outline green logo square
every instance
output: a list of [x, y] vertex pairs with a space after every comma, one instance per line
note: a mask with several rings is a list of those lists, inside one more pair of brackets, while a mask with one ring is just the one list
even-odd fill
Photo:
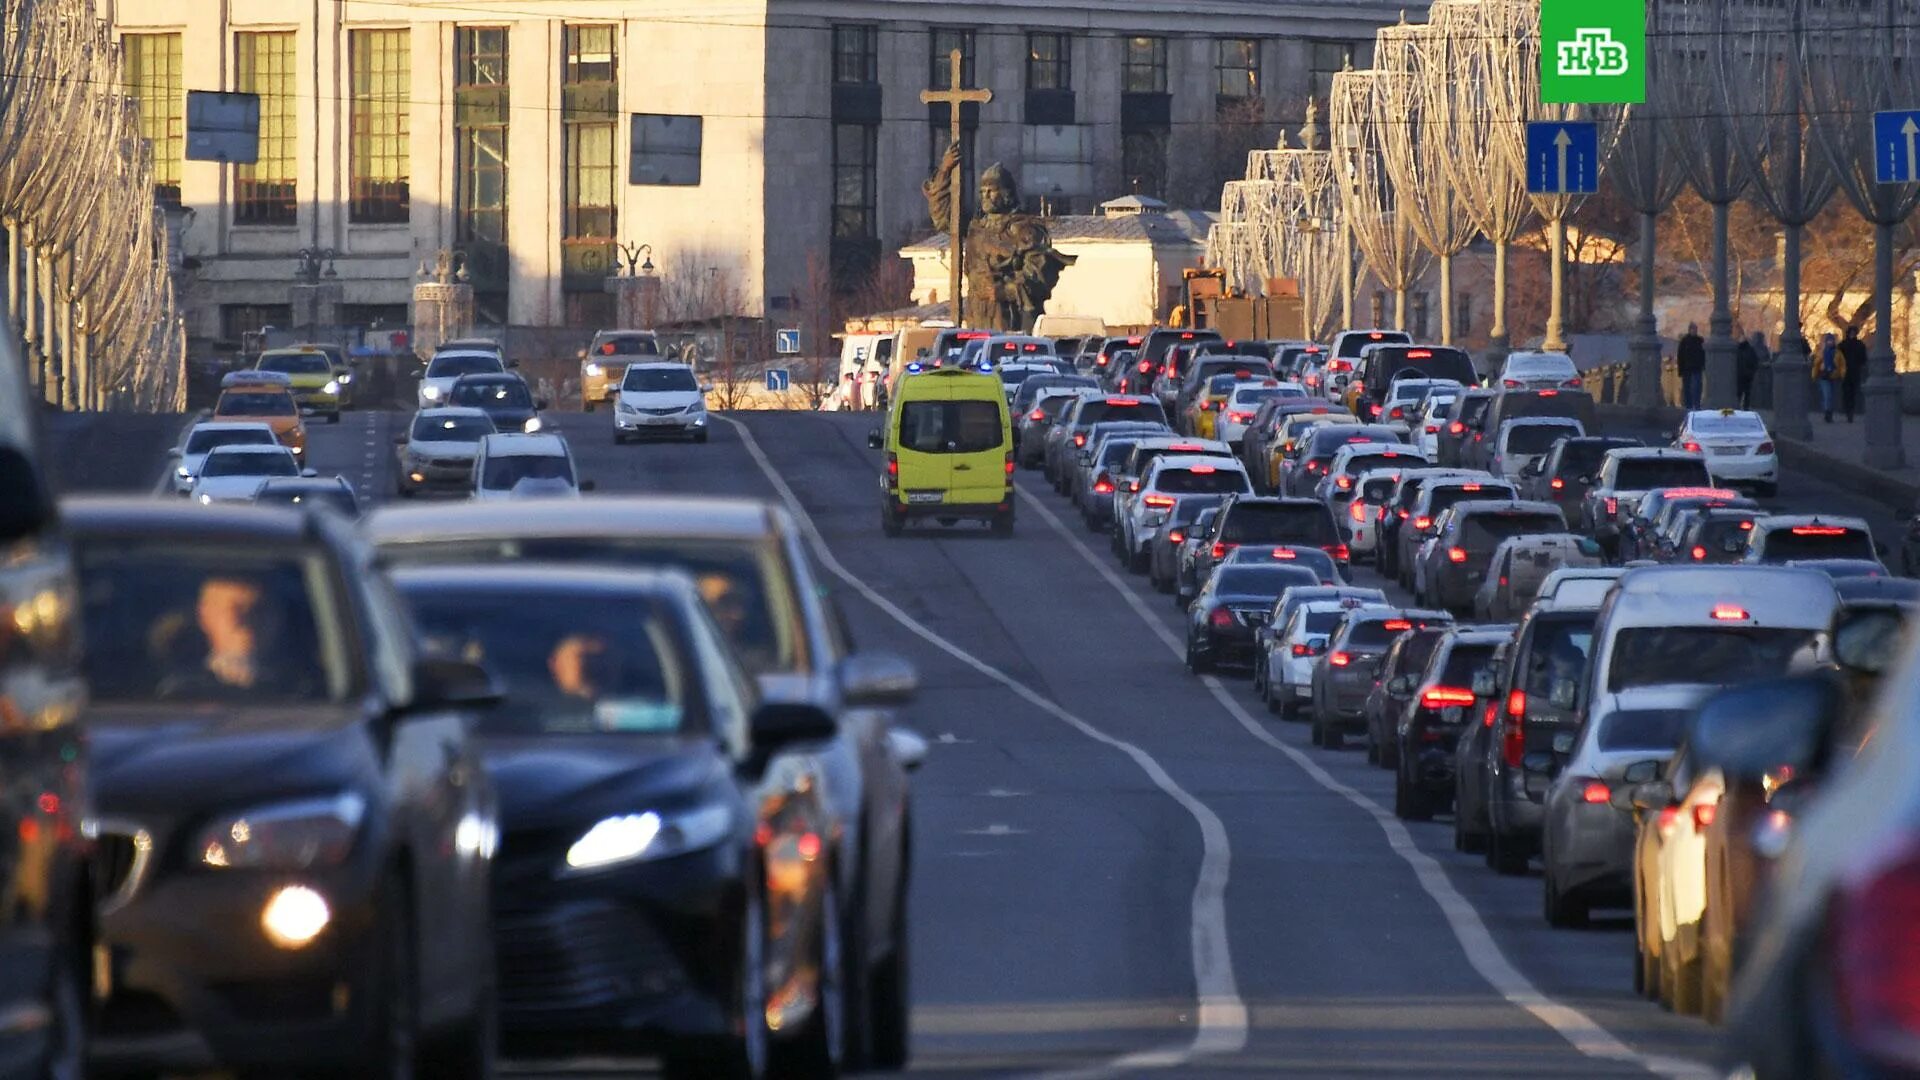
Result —
[[1541, 0], [1541, 102], [1559, 104], [1643, 103], [1646, 98], [1646, 0]]

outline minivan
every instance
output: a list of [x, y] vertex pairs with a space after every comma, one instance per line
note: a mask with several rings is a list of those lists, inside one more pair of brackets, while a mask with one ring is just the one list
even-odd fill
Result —
[[933, 518], [945, 525], [966, 518], [988, 521], [996, 537], [1013, 535], [1013, 475], [1015, 461], [1007, 403], [1001, 381], [996, 375], [956, 368], [941, 368], [909, 375], [901, 381], [887, 414], [884, 428], [870, 432], [869, 445], [888, 452], [881, 478], [883, 533], [899, 536], [909, 518]]

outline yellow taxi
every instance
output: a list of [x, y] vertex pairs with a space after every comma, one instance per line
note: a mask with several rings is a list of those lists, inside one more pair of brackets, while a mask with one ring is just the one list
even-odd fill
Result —
[[1292, 455], [1296, 443], [1312, 427], [1329, 423], [1359, 423], [1359, 417], [1334, 405], [1322, 410], [1290, 416], [1283, 422], [1277, 436], [1270, 442], [1271, 450], [1268, 462], [1267, 480], [1269, 487], [1278, 488], [1283, 478], [1282, 462]]
[[327, 417], [329, 423], [338, 423], [345, 399], [342, 377], [326, 352], [316, 347], [296, 346], [287, 348], [267, 350], [259, 356], [255, 371], [281, 374], [288, 377], [290, 390], [299, 408], [303, 411]]
[[291, 376], [283, 373], [255, 369], [230, 373], [222, 379], [220, 395], [213, 409], [213, 418], [224, 421], [253, 421], [267, 424], [273, 431], [278, 441], [304, 460], [307, 434], [293, 389]]
[[618, 399], [621, 382], [628, 364], [661, 359], [662, 351], [656, 334], [652, 331], [630, 330], [603, 330], [596, 333], [588, 348], [579, 351], [581, 399], [583, 410], [591, 413], [598, 404], [614, 402]]
[[1256, 380], [1250, 372], [1234, 372], [1213, 376], [1204, 390], [1196, 395], [1188, 407], [1186, 418], [1188, 429], [1196, 438], [1217, 439], [1218, 419], [1235, 390], [1242, 386], [1255, 385], [1278, 385], [1277, 380], [1269, 379]]
[[890, 404], [884, 427], [869, 433], [869, 445], [888, 452], [881, 479], [883, 532], [890, 537], [899, 535], [910, 518], [931, 518], [946, 526], [964, 518], [988, 521], [996, 536], [1012, 536], [1014, 520], [1013, 487], [1015, 456], [1006, 397], [1000, 378], [988, 368], [931, 368], [909, 363]]

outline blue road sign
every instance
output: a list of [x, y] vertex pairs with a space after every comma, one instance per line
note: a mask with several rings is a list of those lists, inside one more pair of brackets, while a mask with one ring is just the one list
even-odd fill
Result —
[[1529, 122], [1526, 134], [1527, 191], [1532, 194], [1591, 194], [1597, 191], [1600, 164], [1597, 125], [1592, 122]]
[[797, 328], [781, 328], [776, 330], [776, 353], [783, 355], [795, 355], [801, 351], [801, 331]]
[[1883, 184], [1895, 184], [1920, 181], [1920, 110], [1878, 111], [1874, 115], [1875, 166], [1876, 182]]
[[788, 390], [790, 385], [790, 370], [785, 368], [768, 368], [765, 373], [765, 381], [766, 389], [771, 392], [784, 392]]

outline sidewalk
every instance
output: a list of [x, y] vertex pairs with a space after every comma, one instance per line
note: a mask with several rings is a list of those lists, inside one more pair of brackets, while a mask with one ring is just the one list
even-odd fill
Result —
[[[1818, 411], [1809, 415], [1812, 438], [1804, 441], [1776, 438], [1783, 467], [1829, 479], [1837, 486], [1901, 511], [1911, 511], [1920, 505], [1920, 416], [1900, 414], [1905, 466], [1887, 471], [1865, 466], [1866, 426], [1864, 415], [1847, 424], [1843, 414], [1836, 414], [1835, 423], [1827, 424]], [[1778, 429], [1768, 412], [1769, 428]]]

